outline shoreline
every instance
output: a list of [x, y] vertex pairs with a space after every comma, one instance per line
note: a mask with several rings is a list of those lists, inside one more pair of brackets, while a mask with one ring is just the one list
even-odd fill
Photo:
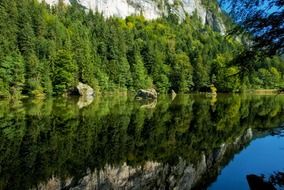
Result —
[[[251, 95], [279, 95], [284, 94], [284, 93], [279, 93], [279, 90], [277, 89], [250, 89], [242, 92], [220, 92], [215, 96], [222, 95], [240, 95], [244, 94]], [[81, 97], [76, 95], [62, 96], [44, 96], [36, 97], [24, 95], [20, 95], [22, 96], [16, 98], [14, 97], [10, 97], [0, 98], [0, 100], [14, 100], [33, 99], [41, 99], [56, 98], [60, 97], [69, 99], [67, 98]], [[100, 92], [94, 95], [94, 99], [95, 97], [110, 96], [135, 96], [136, 93], [130, 90], [128, 91], [122, 90], [124, 91], [116, 91], [110, 92], [108, 91], [104, 92]], [[189, 93], [177, 93], [177, 95], [205, 95], [212, 94], [209, 92], [193, 92]], [[166, 96], [171, 94], [169, 93], [162, 93], [158, 95], [161, 96]]]

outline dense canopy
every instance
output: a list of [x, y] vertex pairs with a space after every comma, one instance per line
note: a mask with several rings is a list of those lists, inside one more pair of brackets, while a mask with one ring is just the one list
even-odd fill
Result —
[[[62, 4], [53, 7], [35, 0], [1, 0], [0, 6], [0, 97], [18, 97], [25, 95], [38, 97], [67, 94], [79, 81], [88, 84], [94, 88], [96, 92], [131, 90], [136, 90], [140, 88], [156, 88], [159, 93], [166, 93], [172, 90], [182, 93], [197, 91], [206, 91], [213, 83], [219, 91], [232, 92], [255, 88], [275, 88], [283, 85], [284, 61], [278, 57], [267, 58], [253, 62], [254, 70], [243, 76], [236, 75], [243, 69], [238, 64], [244, 61], [240, 60], [237, 64], [231, 65], [230, 62], [241, 52], [245, 49], [243, 42], [236, 38], [227, 38], [219, 33], [214, 31], [207, 25], [203, 25], [196, 14], [189, 16], [182, 22], [174, 15], [150, 21], [146, 20], [143, 16], [130, 16], [125, 19], [115, 18], [105, 18], [100, 14], [85, 10], [77, 4], [70, 6]], [[228, 29], [233, 24], [227, 17], [216, 10], [209, 4], [205, 5], [215, 14], [224, 20]]]

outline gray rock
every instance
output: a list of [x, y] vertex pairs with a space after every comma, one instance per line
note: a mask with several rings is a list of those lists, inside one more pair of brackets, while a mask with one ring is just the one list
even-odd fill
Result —
[[89, 97], [94, 95], [94, 91], [89, 85], [81, 83], [80, 81], [78, 85], [77, 84], [77, 89], [80, 95], [84, 97]]
[[214, 31], [220, 32], [223, 36], [226, 32], [226, 29], [224, 25], [223, 21], [210, 11], [207, 11], [206, 18], [206, 24], [212, 27]]
[[[195, 13], [197, 14], [203, 24], [209, 23], [212, 27], [216, 30], [221, 32], [223, 35], [225, 31], [224, 24], [222, 19], [217, 19], [217, 16], [212, 14], [207, 8], [203, 5], [201, 0], [180, 0], [178, 4], [175, 3], [178, 1], [172, 0], [116, 0], [78, 0], [79, 4], [86, 9], [88, 9], [102, 13], [104, 17], [108, 18], [114, 16], [124, 18], [131, 15], [138, 15], [142, 14], [145, 18], [150, 20], [159, 18], [164, 16], [168, 16], [169, 14], [173, 14], [177, 15], [180, 20], [184, 20], [187, 15], [192, 15]], [[52, 5], [57, 4], [60, 0], [45, 0], [45, 2]], [[63, 0], [64, 3], [70, 5], [73, 0]], [[38, 0], [41, 2], [44, 0]], [[220, 13], [221, 11], [220, 7], [219, 9]]]

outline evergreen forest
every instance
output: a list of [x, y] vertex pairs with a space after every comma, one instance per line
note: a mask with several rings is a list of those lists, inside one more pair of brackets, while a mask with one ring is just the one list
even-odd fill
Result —
[[[179, 93], [206, 91], [213, 84], [221, 92], [241, 92], [248, 89], [257, 89], [262, 88], [272, 89], [283, 87], [284, 71], [283, 58], [276, 56], [257, 60], [253, 63], [254, 69], [247, 72], [242, 71], [238, 64], [231, 64], [232, 60], [245, 48], [242, 38], [226, 36], [214, 31], [210, 26], [202, 24], [197, 15], [187, 16], [182, 22], [176, 15], [170, 15], [166, 17], [154, 20], [147, 20], [142, 16], [134, 15], [123, 19], [114, 17], [104, 18], [102, 14], [86, 10], [76, 3], [69, 6], [60, 3], [56, 6], [52, 6], [33, 0], [0, 0], [0, 98], [19, 97], [23, 96], [40, 97], [58, 95], [65, 95], [80, 82], [90, 85], [96, 93], [126, 91], [135, 91], [142, 88], [154, 88], [160, 93], [167, 93], [173, 90]], [[226, 27], [230, 28], [231, 22], [227, 18]]]

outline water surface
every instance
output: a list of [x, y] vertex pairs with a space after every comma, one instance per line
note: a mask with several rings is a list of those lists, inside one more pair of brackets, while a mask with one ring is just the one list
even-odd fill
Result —
[[[218, 177], [215, 183], [212, 184], [209, 189], [217, 189], [215, 190], [224, 189], [238, 190], [241, 189], [250, 189], [248, 182], [248, 176], [251, 175], [259, 177], [255, 179], [261, 179], [260, 187], [256, 181], [251, 181], [253, 189], [284, 189], [284, 164], [283, 160], [284, 156], [284, 131], [282, 130], [275, 134], [271, 134], [267, 136], [256, 139], [250, 143], [248, 147], [239, 154], [235, 156], [229, 164], [229, 165], [224, 168], [221, 173]], [[271, 184], [266, 188], [264, 188], [265, 185]]]
[[236, 95], [220, 95], [216, 98], [207, 97], [203, 95], [178, 95], [175, 99], [165, 96], [160, 96], [157, 102], [138, 102], [133, 97], [119, 96], [95, 97], [93, 101], [85, 101], [74, 99], [55, 98], [46, 100], [0, 101], [0, 189], [175, 189], [227, 189], [233, 187], [237, 189], [250, 189], [246, 176], [254, 174], [255, 178], [264, 174], [263, 183], [270, 183], [277, 188], [281, 188], [281, 177], [284, 170], [284, 163], [280, 162], [283, 157], [283, 139], [279, 128], [284, 122], [284, 96]]

